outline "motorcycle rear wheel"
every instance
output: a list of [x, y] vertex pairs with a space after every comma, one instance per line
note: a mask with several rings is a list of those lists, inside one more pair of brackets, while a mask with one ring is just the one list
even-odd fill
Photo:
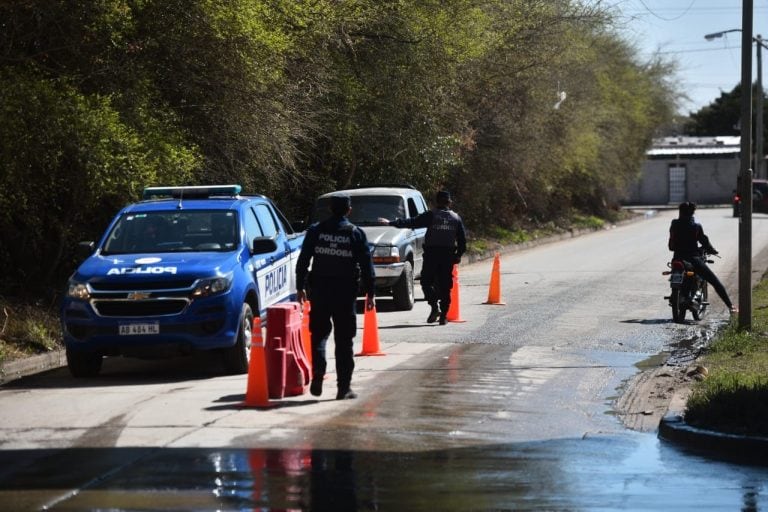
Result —
[[684, 304], [684, 295], [679, 288], [674, 288], [676, 289], [672, 289], [670, 297], [670, 304], [672, 308], [673, 321], [677, 323], [681, 323], [684, 321], [686, 313], [686, 308]]

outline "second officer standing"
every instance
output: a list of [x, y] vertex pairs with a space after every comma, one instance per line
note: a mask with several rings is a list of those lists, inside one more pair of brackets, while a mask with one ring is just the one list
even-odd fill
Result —
[[[330, 197], [331, 216], [325, 220], [309, 227], [297, 262], [296, 274], [298, 299], [300, 303], [306, 299], [308, 289], [311, 302], [310, 321], [313, 373], [310, 391], [315, 396], [320, 396], [327, 364], [325, 353], [326, 343], [333, 328], [334, 334], [337, 381], [337, 399], [357, 398], [351, 387], [351, 381], [354, 368], [353, 339], [356, 333], [356, 302], [358, 290], [358, 275], [362, 282], [362, 289], [366, 294], [366, 310], [375, 308], [374, 289], [375, 277], [372, 259], [365, 233], [346, 219], [351, 210], [351, 199], [349, 195], [338, 194]], [[309, 273], [310, 260], [312, 268]]]
[[438, 321], [440, 325], [445, 325], [451, 302], [451, 290], [453, 286], [453, 266], [459, 263], [466, 249], [466, 240], [465, 229], [461, 217], [451, 209], [452, 201], [449, 191], [441, 190], [435, 196], [436, 207], [411, 219], [397, 219], [392, 221], [382, 218], [381, 222], [401, 228], [427, 227], [424, 244], [424, 261], [420, 279], [424, 295], [431, 308], [427, 323]]

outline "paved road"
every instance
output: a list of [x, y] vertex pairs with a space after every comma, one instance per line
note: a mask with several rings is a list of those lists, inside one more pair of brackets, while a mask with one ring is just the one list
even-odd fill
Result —
[[[629, 432], [612, 412], [612, 403], [640, 364], [684, 338], [700, 336], [726, 317], [725, 307], [713, 296], [710, 317], [702, 324], [675, 325], [665, 300], [666, 234], [673, 212], [664, 212], [647, 220], [503, 256], [501, 263], [502, 305], [485, 305], [492, 262], [460, 266], [460, 321], [446, 326], [424, 325], [428, 307], [420, 301], [413, 312], [390, 312], [385, 300], [379, 301], [379, 335], [384, 357], [358, 357], [354, 385], [361, 397], [354, 401], [335, 401], [334, 375], [330, 375], [320, 400], [308, 395], [281, 400], [268, 410], [242, 408], [246, 377], [220, 377], [204, 358], [154, 362], [108, 360], [100, 378], [75, 381], [60, 369], [0, 387], [0, 509], [93, 507], [140, 508], [141, 489], [179, 508], [197, 508], [230, 507], [255, 506], [312, 508], [313, 499], [331, 500], [312, 483], [345, 482], [336, 494], [348, 497], [351, 488], [357, 509], [385, 510], [396, 505], [412, 510], [620, 508], [638, 498], [657, 505], [681, 494], [674, 488], [651, 486], [656, 492], [626, 492], [627, 479], [648, 478], [635, 471], [658, 472], [658, 460], [672, 457], [651, 437]], [[737, 222], [727, 209], [701, 210], [698, 215], [722, 257], [714, 267], [736, 299]], [[754, 478], [727, 467], [710, 487], [723, 504], [742, 503], [750, 493], [732, 482]], [[768, 245], [767, 217], [755, 217], [754, 253]], [[704, 476], [695, 469], [705, 464], [688, 461], [676, 474], [683, 486]], [[699, 506], [696, 493], [683, 494]], [[592, 479], [583, 481], [579, 467]]]

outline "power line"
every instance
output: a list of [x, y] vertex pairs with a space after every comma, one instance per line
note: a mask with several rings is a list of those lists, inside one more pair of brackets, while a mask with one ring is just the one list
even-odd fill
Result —
[[679, 54], [692, 53], [711, 52], [725, 50], [738, 50], [742, 47], [738, 46], [723, 46], [725, 47], [703, 48], [698, 49], [678, 50], [670, 50], [654, 52], [660, 54]]
[[[693, 15], [719, 13], [741, 12], [741, 7], [697, 7], [689, 13]], [[665, 7], [652, 9], [652, 13], [676, 13], [682, 10], [687, 11], [690, 9], [688, 9]], [[648, 12], [648, 9], [639, 9], [627, 8], [620, 11], [628, 15], [636, 15]], [[768, 8], [766, 7], [755, 6], [753, 10], [755, 13], [760, 12], [765, 12]], [[677, 19], [681, 16], [679, 16], [674, 19]]]
[[661, 20], [666, 21], [674, 21], [681, 18], [687, 14], [697, 0], [691, 0], [691, 2], [688, 6], [682, 13], [675, 17], [671, 18], [666, 18], [661, 16], [648, 7], [644, 0], [639, 0], [648, 13]]

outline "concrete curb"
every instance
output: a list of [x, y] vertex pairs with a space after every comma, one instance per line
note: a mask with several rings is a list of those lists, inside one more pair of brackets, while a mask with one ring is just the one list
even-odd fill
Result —
[[682, 414], [675, 412], [670, 412], [660, 421], [658, 435], [663, 440], [675, 443], [707, 456], [714, 456], [731, 461], [761, 465], [768, 465], [768, 438], [764, 437], [736, 435], [697, 428], [685, 423]]
[[0, 384], [4, 384], [11, 381], [30, 375], [57, 368], [66, 365], [66, 356], [63, 348], [46, 353], [12, 361], [5, 363], [0, 366]]
[[[0, 364], [0, 385], [26, 376], [61, 367], [66, 365], [66, 356], [63, 348], [43, 354], [21, 359], [15, 360]], [[468, 263], [492, 259], [496, 253], [509, 253], [523, 250], [545, 244], [556, 242], [607, 229], [612, 229], [618, 226], [646, 219], [656, 215], [656, 210], [639, 208], [644, 214], [599, 228], [591, 229], [579, 229], [556, 235], [549, 236], [523, 243], [504, 246], [478, 254], [467, 255]]]

